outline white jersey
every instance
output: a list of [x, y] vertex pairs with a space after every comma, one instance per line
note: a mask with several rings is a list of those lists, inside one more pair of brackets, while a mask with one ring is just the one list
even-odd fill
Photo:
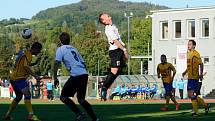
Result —
[[65, 65], [68, 71], [69, 71], [71, 76], [77, 76], [85, 74], [87, 74], [87, 72], [84, 61], [82, 57], [79, 53], [76, 48], [75, 48], [70, 45], [62, 45], [62, 46], [58, 48], [56, 52], [56, 56], [55, 60], [60, 62], [64, 61], [63, 62]]
[[116, 40], [120, 41], [123, 46], [125, 46], [125, 45], [122, 41], [117, 27], [114, 25], [106, 25], [105, 28], [105, 33], [107, 37], [109, 44], [110, 45], [109, 50], [114, 50], [119, 48], [117, 47], [119, 46], [115, 45], [116, 44], [112, 41]]

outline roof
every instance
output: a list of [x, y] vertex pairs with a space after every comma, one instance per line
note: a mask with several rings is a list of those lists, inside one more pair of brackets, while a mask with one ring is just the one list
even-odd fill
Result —
[[181, 11], [195, 10], [204, 10], [211, 9], [215, 9], [215, 6], [206, 6], [202, 7], [197, 7], [183, 8], [170, 9], [158, 10], [153, 10], [150, 12], [155, 13], [164, 12], [168, 12]]

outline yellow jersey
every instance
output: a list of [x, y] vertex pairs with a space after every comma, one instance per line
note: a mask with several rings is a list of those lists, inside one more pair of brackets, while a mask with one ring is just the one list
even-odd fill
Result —
[[26, 50], [27, 51], [23, 51], [19, 52], [17, 59], [16, 57], [16, 62], [13, 70], [12, 71], [10, 79], [13, 81], [19, 80], [22, 79], [27, 79], [29, 75], [29, 74], [25, 69], [26, 66], [30, 66], [32, 59], [32, 55], [30, 51]]
[[172, 83], [173, 79], [172, 81], [172, 70], [174, 74], [175, 72], [176, 74], [176, 70], [174, 66], [170, 63], [160, 63], [157, 67], [157, 71], [158, 75], [161, 75], [162, 81], [165, 83]]
[[203, 63], [202, 62], [199, 52], [198, 54], [198, 51], [194, 50], [193, 51], [189, 51], [187, 54], [187, 67], [188, 79], [199, 80], [199, 65]]

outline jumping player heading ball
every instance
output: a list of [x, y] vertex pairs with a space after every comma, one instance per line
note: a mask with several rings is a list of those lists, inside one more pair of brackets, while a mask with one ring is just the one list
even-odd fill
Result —
[[125, 49], [125, 45], [122, 41], [117, 27], [113, 24], [111, 16], [105, 13], [101, 13], [99, 16], [99, 20], [104, 26], [105, 24], [105, 33], [107, 37], [109, 45], [109, 54], [111, 61], [111, 65], [110, 63], [111, 70], [107, 76], [107, 77], [102, 87], [101, 99], [105, 99], [103, 100], [106, 101], [107, 90], [112, 84], [117, 77], [119, 75], [120, 71], [124, 65], [124, 58], [128, 59], [129, 57], [129, 55], [126, 48]]

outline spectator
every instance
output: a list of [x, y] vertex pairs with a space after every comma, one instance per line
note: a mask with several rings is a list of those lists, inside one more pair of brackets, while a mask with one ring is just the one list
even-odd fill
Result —
[[142, 99], [146, 99], [146, 86], [144, 86], [146, 85], [142, 86], [141, 90], [142, 94]]
[[48, 93], [48, 97], [49, 101], [54, 101], [53, 98], [54, 98], [53, 95], [53, 88], [54, 86], [51, 80], [49, 80], [46, 84]]
[[138, 88], [134, 85], [132, 85], [131, 90], [131, 95], [130, 95], [132, 99], [137, 98], [137, 90]]
[[119, 95], [121, 90], [121, 86], [116, 86], [118, 87], [115, 87], [110, 97], [110, 100], [113, 100], [114, 96]]
[[153, 84], [152, 88], [150, 90], [151, 94], [150, 92], [150, 98], [152, 99], [157, 92], [157, 84]]
[[178, 84], [180, 96], [181, 99], [183, 99], [183, 95], [184, 85], [184, 80], [182, 79], [180, 80], [179, 80]]
[[13, 100], [13, 90], [14, 92], [12, 85], [10, 83], [9, 87], [10, 99]]
[[127, 93], [127, 90], [125, 84], [122, 84], [120, 92], [120, 99], [124, 99], [122, 98], [126, 97]]
[[131, 99], [130, 95], [131, 97], [131, 87], [128, 85], [126, 85], [126, 93]]
[[138, 85], [136, 92], [137, 90], [137, 99], [141, 99], [141, 94], [142, 90], [141, 85]]
[[160, 92], [160, 97], [161, 99], [165, 98], [165, 88], [163, 87], [161, 87]]
[[150, 89], [149, 84], [146, 84], [146, 98], [144, 99], [149, 99], [150, 93]]

